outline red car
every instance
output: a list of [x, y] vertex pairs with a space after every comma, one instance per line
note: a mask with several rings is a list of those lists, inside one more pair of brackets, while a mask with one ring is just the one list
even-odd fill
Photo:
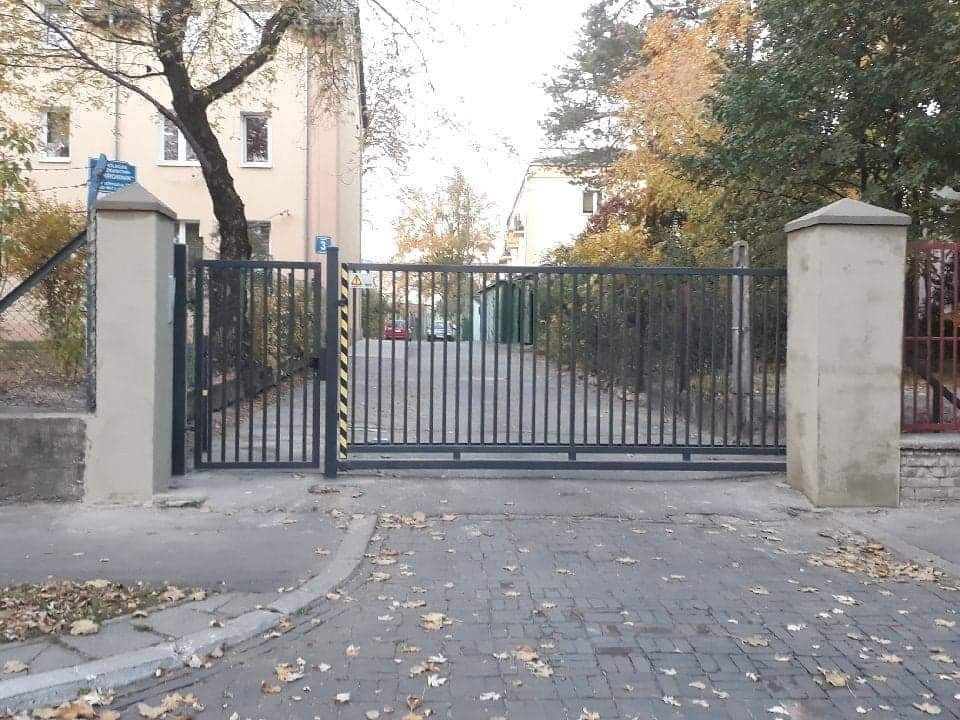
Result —
[[384, 331], [383, 339], [390, 340], [408, 340], [408, 332], [406, 322], [401, 320], [395, 321], [387, 321]]

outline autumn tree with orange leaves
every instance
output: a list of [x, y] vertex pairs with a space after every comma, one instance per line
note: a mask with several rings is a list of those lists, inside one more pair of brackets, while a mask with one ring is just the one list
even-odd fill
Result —
[[724, 72], [728, 54], [749, 52], [751, 27], [747, 0], [723, 0], [704, 6], [695, 20], [681, 13], [661, 12], [647, 20], [638, 66], [616, 86], [622, 105], [620, 121], [629, 134], [631, 148], [606, 170], [604, 186], [610, 200], [572, 248], [561, 250], [558, 261], [611, 264], [724, 263], [723, 254], [731, 240], [722, 193], [719, 189], [700, 188], [683, 173], [677, 160], [700, 152], [702, 142], [720, 131], [709, 119], [706, 103], [713, 85]]

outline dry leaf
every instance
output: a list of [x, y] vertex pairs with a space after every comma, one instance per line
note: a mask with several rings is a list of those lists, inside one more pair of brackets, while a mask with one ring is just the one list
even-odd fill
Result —
[[769, 595], [769, 591], [761, 585], [757, 585], [750, 588], [750, 592], [754, 594], [761, 595]]
[[266, 681], [262, 681], [260, 685], [260, 689], [261, 693], [266, 694], [279, 694], [281, 691], [281, 687], [278, 685], [273, 685]]
[[304, 676], [304, 673], [301, 666], [294, 667], [287, 663], [275, 665], [274, 671], [279, 681], [285, 683], [293, 682], [300, 679]]
[[511, 653], [514, 658], [521, 662], [531, 662], [539, 659], [539, 653], [531, 647], [523, 645], [525, 646], [519, 646], [512, 651]]
[[951, 629], [955, 627], [956, 621], [949, 620], [940, 618], [934, 620], [934, 624], [940, 627]]
[[913, 707], [918, 710], [924, 713], [931, 715], [939, 715], [941, 712], [941, 708], [938, 706], [925, 701], [922, 703], [913, 703]]
[[768, 640], [757, 634], [740, 639], [744, 644], [753, 647], [767, 647], [769, 644]]
[[439, 630], [453, 623], [442, 613], [436, 612], [432, 612], [421, 615], [421, 627], [426, 630], [433, 631]]
[[28, 667], [26, 664], [19, 660], [14, 659], [6, 662], [3, 667], [3, 674], [11, 674], [28, 671]]
[[334, 699], [336, 704], [345, 704], [349, 702], [351, 697], [349, 692], [342, 692], [335, 695]]
[[73, 636], [82, 636], [94, 634], [99, 631], [99, 625], [91, 620], [87, 619], [79, 619], [72, 623], [69, 630], [69, 634]]
[[497, 701], [501, 699], [501, 694], [496, 692], [487, 692], [481, 694], [478, 699], [482, 702], [491, 701]]
[[578, 720], [601, 720], [600, 713], [591, 711], [585, 708], [583, 708], [579, 717]]
[[828, 670], [823, 668], [819, 668], [821, 672], [824, 676], [824, 680], [833, 687], [845, 687], [848, 685], [849, 675], [836, 670]]

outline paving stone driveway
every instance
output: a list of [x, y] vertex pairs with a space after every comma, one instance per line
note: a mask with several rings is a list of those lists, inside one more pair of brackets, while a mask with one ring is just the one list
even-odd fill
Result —
[[[718, 516], [689, 515], [665, 522], [603, 518], [469, 516], [381, 521], [363, 568], [342, 588], [342, 596], [293, 619], [293, 628], [281, 637], [255, 640], [230, 651], [207, 670], [185, 670], [126, 691], [112, 706], [134, 718], [137, 701], [157, 705], [167, 692], [190, 690], [205, 707], [199, 718], [411, 718], [432, 718], [538, 720], [590, 718], [921, 718], [938, 708], [940, 718], [960, 718], [960, 677], [954, 658], [960, 657], [960, 596], [952, 580], [880, 580], [810, 563], [810, 553], [822, 553], [836, 543], [817, 534], [818, 524], [809, 518], [769, 525]], [[278, 681], [274, 666], [288, 662], [295, 671], [300, 657], [304, 676], [286, 684]], [[443, 627], [425, 630], [422, 615], [441, 612], [446, 620], [428, 616]], [[422, 698], [423, 705], [410, 714], [407, 697]], [[282, 686], [276, 695], [261, 692], [262, 683]], [[336, 694], [349, 692], [349, 701], [338, 705]]]

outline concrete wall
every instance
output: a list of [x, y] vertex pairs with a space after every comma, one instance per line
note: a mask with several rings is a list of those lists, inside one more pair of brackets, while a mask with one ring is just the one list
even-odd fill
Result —
[[904, 435], [901, 440], [900, 461], [901, 487], [901, 503], [906, 504], [914, 504], [926, 501], [960, 501], [960, 436], [953, 434], [920, 434], [916, 435]]
[[80, 500], [83, 496], [87, 416], [70, 414], [30, 414], [0, 414], [0, 504], [39, 502], [63, 502]]

